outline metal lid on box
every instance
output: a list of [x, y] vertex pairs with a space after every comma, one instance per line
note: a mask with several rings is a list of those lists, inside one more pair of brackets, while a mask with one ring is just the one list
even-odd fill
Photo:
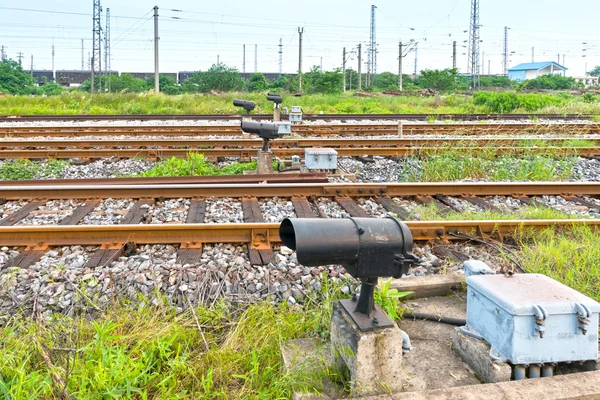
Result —
[[336, 150], [332, 148], [306, 148], [305, 150], [305, 154], [316, 155], [336, 155], [338, 154]]
[[493, 275], [471, 276], [466, 279], [469, 290], [474, 289], [509, 313], [517, 316], [534, 315], [534, 306], [542, 306], [550, 315], [563, 314], [571, 314], [577, 312], [577, 304], [584, 304], [594, 313], [600, 313], [600, 303], [544, 275], [538, 274], [518, 274], [511, 277], [507, 277], [503, 275]]

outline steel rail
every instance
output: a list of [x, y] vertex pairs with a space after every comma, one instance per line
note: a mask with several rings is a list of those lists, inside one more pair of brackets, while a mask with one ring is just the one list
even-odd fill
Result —
[[[449, 134], [520, 134], [525, 133], [538, 134], [542, 133], [567, 134], [577, 133], [582, 134], [593, 134], [600, 133], [600, 124], [594, 123], [552, 124], [539, 123], [511, 124], [498, 123], [500, 124], [405, 124], [400, 130], [399, 125], [381, 124], [294, 125], [292, 129], [295, 133], [306, 135], [391, 135], [400, 133], [414, 135]], [[237, 126], [97, 126], [83, 127], [79, 126], [39, 127], [0, 127], [0, 135], [19, 137], [49, 136], [53, 137], [72, 136], [214, 136], [238, 136], [242, 134], [241, 127]]]
[[[32, 140], [24, 140], [0, 139], [0, 149], [17, 149], [21, 148], [42, 149], [55, 149], [78, 148], [84, 149], [97, 148], [159, 148], [164, 149], [182, 147], [190, 148], [239, 147], [261, 147], [264, 142], [260, 139], [202, 139], [193, 138], [189, 139], [107, 139], [89, 140], [85, 139], [71, 140], [58, 139]], [[287, 138], [277, 139], [270, 142], [272, 148], [287, 147], [335, 147], [339, 148], [353, 146], [357, 147], [366, 146], [393, 147], [421, 147], [445, 145], [454, 147], [465, 144], [481, 146], [516, 146], [528, 139], [504, 137], [500, 138], [495, 137], [482, 139], [474, 136], [467, 138], [451, 138], [446, 139], [438, 138], [342, 138], [315, 138], [311, 139], [297, 138]], [[573, 138], [565, 137], [542, 138], [543, 142], [551, 145], [560, 144]], [[588, 139], [592, 143], [600, 146], [600, 139]]]
[[512, 196], [517, 197], [551, 195], [600, 195], [600, 183], [596, 182], [495, 182], [475, 183], [471, 182], [417, 183], [284, 183], [262, 184], [211, 184], [111, 185], [57, 185], [51, 184], [44, 186], [29, 185], [25, 182], [21, 185], [0, 185], [0, 198], [7, 200], [22, 200], [26, 199], [37, 200], [128, 198], [192, 198], [229, 197], [233, 198], [254, 197], [279, 197], [288, 198], [296, 196], [336, 197], [340, 196], [361, 197], [386, 196], [406, 197], [415, 196], [434, 196], [438, 195], [449, 196]]
[[241, 175], [195, 176], [183, 177], [142, 177], [120, 178], [103, 178], [69, 179], [49, 180], [45, 179], [39, 180], [22, 180], [0, 181], [0, 186], [14, 186], [18, 187], [27, 186], [47, 186], [51, 187], [60, 186], [82, 186], [105, 185], [145, 185], [168, 184], [192, 184], [196, 185], [201, 184], [241, 184], [308, 183], [328, 183], [327, 173], [317, 172], [310, 172], [308, 173], [288, 173], [259, 175], [255, 174]]
[[[133, 158], [155, 160], [174, 157], [185, 158], [191, 152], [203, 153], [208, 159], [215, 159], [223, 157], [232, 157], [246, 160], [257, 156], [258, 149], [216, 149], [211, 149], [59, 149], [37, 150], [0, 150], [0, 159], [95, 159], [118, 158]], [[505, 154], [577, 155], [588, 157], [600, 155], [600, 148], [596, 147], [453, 147], [453, 151], [471, 155], [475, 155], [480, 153]], [[337, 147], [336, 150], [339, 156], [357, 157], [362, 156], [376, 156], [399, 157], [439, 154], [447, 150], [440, 147]], [[302, 154], [303, 150], [296, 148], [272, 148], [272, 152], [279, 157], [289, 157]]]
[[[279, 241], [279, 224], [265, 223], [258, 224], [246, 223], [242, 224], [193, 224], [161, 225], [117, 225], [107, 226], [89, 225], [67, 226], [22, 226], [0, 227], [0, 246], [29, 246], [30, 251], [51, 246], [74, 245], [87, 245], [118, 246], [125, 243], [146, 244], [170, 244], [195, 245], [206, 243], [255, 243], [259, 236], [263, 247]], [[600, 225], [600, 220], [524, 220], [494, 221], [487, 220], [483, 221], [409, 221], [405, 222], [411, 230], [414, 240], [423, 241], [438, 239], [465, 240], [464, 234], [480, 237], [487, 237], [493, 235], [509, 235], [518, 229], [543, 229], [554, 227], [590, 226], [597, 229]]]
[[[304, 114], [303, 119], [308, 120], [363, 120], [367, 119], [392, 120], [408, 120], [425, 121], [433, 118], [437, 120], [524, 120], [532, 118], [543, 119], [565, 120], [592, 119], [596, 114], [467, 114], [440, 114], [430, 113], [428, 114]], [[240, 114], [157, 114], [117, 115], [111, 114], [87, 115], [73, 114], [71, 115], [12, 115], [0, 116], [0, 122], [52, 121], [89, 121], [112, 120], [228, 120], [240, 119], [248, 116]], [[252, 118], [272, 119], [272, 114], [250, 114]], [[282, 115], [282, 119], [287, 119], [288, 115]]]

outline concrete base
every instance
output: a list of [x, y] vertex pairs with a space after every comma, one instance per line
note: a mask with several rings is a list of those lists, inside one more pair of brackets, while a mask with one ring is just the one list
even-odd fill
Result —
[[472, 368], [480, 379], [487, 383], [497, 383], [510, 381], [512, 372], [511, 366], [506, 363], [493, 362], [490, 358], [490, 345], [486, 342], [467, 335], [461, 332], [455, 330], [453, 338], [452, 347], [457, 356]]
[[273, 174], [272, 162], [273, 164], [273, 153], [271, 152], [258, 151], [257, 160], [258, 165], [257, 170], [257, 174], [261, 175], [262, 174]]
[[402, 332], [397, 326], [369, 331], [360, 331], [350, 316], [339, 304], [335, 302], [331, 324], [331, 341], [333, 354], [338, 364], [347, 367], [350, 377], [350, 386], [353, 397], [364, 396], [402, 391]]

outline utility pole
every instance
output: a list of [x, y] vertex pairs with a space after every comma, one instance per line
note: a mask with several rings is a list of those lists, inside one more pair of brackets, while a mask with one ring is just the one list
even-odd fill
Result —
[[456, 69], [457, 65], [457, 42], [455, 41], [453, 41], [453, 69]]
[[23, 53], [21, 52], [18, 53], [18, 58], [19, 66], [22, 67], [22, 65]]
[[377, 65], [376, 56], [377, 52], [376, 37], [376, 11], [377, 7], [375, 5], [371, 5], [370, 33], [370, 41], [368, 49], [367, 58], [367, 78], [366, 87], [369, 87], [371, 83], [371, 74], [376, 74]]
[[258, 71], [257, 65], [258, 61], [257, 54], [257, 44], [255, 44], [254, 65], [254, 72], [257, 73]]
[[508, 30], [511, 29], [507, 26], [505, 26], [504, 29], [504, 36], [503, 57], [503, 75], [506, 76], [508, 75], [509, 52], [508, 47]]
[[304, 30], [303, 26], [298, 28], [299, 38], [299, 58], [298, 77], [299, 91], [302, 92], [302, 37]]
[[323, 57], [320, 57], [320, 70], [323, 71]]
[[55, 51], [54, 40], [53, 38], [52, 51], [52, 78], [54, 82], [55, 80]]
[[471, 75], [472, 81], [472, 88], [474, 89], [479, 87], [480, 64], [480, 23], [479, 0], [471, 0], [470, 34], [469, 47], [468, 73]]
[[491, 59], [488, 58], [488, 75], [491, 75]]
[[402, 77], [403, 71], [402, 67], [403, 51], [403, 45], [401, 41], [399, 43], [398, 70], [398, 87], [401, 92], [403, 89], [403, 75]]
[[[95, 74], [101, 75], [102, 68], [101, 67], [101, 51], [102, 43], [101, 34], [102, 30], [101, 23], [101, 12], [102, 14], [101, 0], [94, 0], [93, 6], [93, 43], [91, 65], [91, 93], [94, 93]], [[101, 81], [99, 81], [99, 91], [101, 91]]]
[[110, 15], [110, 10], [111, 9], [107, 8], [106, 13], [106, 18], [105, 41], [105, 69], [108, 74], [108, 89], [110, 92], [111, 82], [111, 38]]
[[565, 59], [565, 55], [563, 52], [562, 63], [562, 64], [560, 65], [565, 66], [566, 62]]
[[0, 61], [3, 61], [5, 59], [4, 52], [4, 46], [3, 44], [0, 48]]
[[81, 69], [83, 72], [85, 68], [84, 59], [84, 39], [82, 39], [81, 42]]
[[159, 39], [158, 24], [158, 20], [159, 14], [158, 13], [159, 7], [154, 5], [154, 51], [155, 73], [155, 93], [160, 93], [159, 72]]
[[245, 75], [246, 71], [246, 46], [244, 43], [243, 48], [243, 66], [242, 71]]
[[534, 63], [535, 61], [535, 49], [536, 48], [532, 47], [532, 61], [530, 62]]
[[418, 73], [418, 43], [415, 43], [414, 47], [415, 57], [414, 74], [415, 78], [417, 77]]
[[34, 61], [34, 57], [32, 53], [31, 58], [30, 73], [32, 77], [33, 75]]
[[343, 78], [343, 92], [346, 92], [346, 47], [344, 47], [343, 50], [343, 62], [342, 66]]
[[481, 60], [482, 66], [482, 75], [485, 75], [485, 51], [483, 51], [482, 54], [482, 62]]
[[280, 38], [279, 43], [279, 76], [280, 78], [283, 74], [283, 45], [282, 38]]
[[362, 44], [358, 44], [358, 71], [357, 69], [358, 77], [358, 90], [359, 92], [362, 88], [362, 71], [361, 67], [362, 59]]

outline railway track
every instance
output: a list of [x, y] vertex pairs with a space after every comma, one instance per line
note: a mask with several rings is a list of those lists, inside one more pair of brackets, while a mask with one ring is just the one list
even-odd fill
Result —
[[[569, 120], [591, 119], [595, 115], [587, 114], [304, 114], [303, 119], [308, 120], [404, 120], [424, 121], [432, 119], [441, 120], [457, 120], [462, 121], [485, 120], [524, 120], [533, 118], [540, 119]], [[10, 116], [0, 116], [0, 122], [52, 121], [87, 121], [120, 120], [148, 121], [149, 120], [224, 120], [239, 119], [247, 116], [239, 114], [215, 114], [209, 115], [193, 114], [147, 115], [32, 115]], [[271, 119], [273, 115], [267, 114], [251, 114], [253, 118]], [[282, 115], [282, 119], [287, 119], [287, 115]]]
[[[465, 203], [482, 210], [500, 210], [491, 200], [491, 196], [508, 196], [524, 205], [544, 205], [538, 196], [559, 196], [579, 208], [583, 207], [600, 211], [600, 183], [468, 183], [376, 184], [286, 183], [260, 184], [163, 184], [151, 179], [134, 178], [135, 184], [105, 184], [112, 180], [81, 181], [70, 185], [48, 181], [42, 184], [23, 182], [20, 186], [13, 182], [0, 186], [0, 207], [13, 210], [0, 219], [0, 246], [26, 247], [11, 265], [19, 268], [35, 263], [50, 247], [70, 245], [92, 245], [100, 247], [87, 265], [91, 267], [104, 264], [118, 256], [128, 247], [144, 244], [179, 244], [180, 259], [189, 260], [200, 257], [204, 243], [244, 243], [248, 245], [250, 259], [253, 264], [266, 264], [273, 261], [272, 245], [279, 242], [277, 223], [265, 223], [262, 206], [275, 198], [282, 198], [293, 204], [294, 215], [299, 218], [329, 217], [320, 204], [333, 204], [348, 215], [356, 217], [381, 217], [389, 213], [407, 221], [415, 240], [465, 240], [473, 236], [482, 237], [510, 235], [517, 228], [543, 229], [552, 226], [564, 226], [581, 225], [600, 226], [600, 219], [528, 220], [496, 221], [414, 221], [408, 203], [435, 206], [442, 215], [461, 209], [457, 204]], [[230, 198], [227, 208], [236, 205], [243, 214], [243, 223], [208, 223], [211, 203], [220, 198]], [[106, 226], [85, 222], [86, 215], [104, 212], [102, 205], [115, 199], [130, 199], [126, 209], [110, 211], [122, 217], [118, 223]], [[189, 202], [179, 221], [153, 223], [153, 211], [169, 200], [187, 198]], [[56, 223], [39, 223], [33, 226], [30, 218], [45, 214], [61, 214]], [[48, 211], [45, 205], [58, 200], [68, 202], [68, 207]], [[378, 211], [369, 210], [368, 204], [377, 206]]]
[[[133, 149], [88, 149], [0, 150], [0, 159], [33, 159], [37, 160], [52, 159], [73, 159], [86, 160], [116, 158], [121, 159], [127, 158], [134, 159], [159, 160], [173, 157], [186, 158], [190, 152], [203, 153], [208, 160], [216, 160], [226, 158], [236, 158], [247, 161], [257, 156], [259, 148], [223, 149], [183, 149], [161, 148], [149, 149], [143, 148]], [[497, 155], [506, 154], [516, 155], [523, 154], [550, 155], [576, 155], [584, 157], [593, 157], [600, 156], [600, 147], [451, 147], [456, 152], [472, 155], [493, 153]], [[334, 147], [339, 157], [383, 156], [388, 157], [401, 157], [431, 155], [439, 154], [447, 149], [439, 147]], [[271, 150], [276, 157], [288, 158], [295, 155], [302, 155], [303, 149], [297, 148], [275, 148]]]
[[[600, 134], [600, 124], [594, 123], [571, 123], [567, 124], [555, 123], [517, 123], [482, 124], [404, 124], [400, 125], [386, 124], [344, 124], [322, 125], [294, 125], [292, 129], [294, 133], [303, 136], [354, 136], [367, 135], [371, 136], [386, 135], [530, 135], [551, 134], [555, 135], [594, 134]], [[62, 126], [40, 127], [0, 127], [0, 135], [9, 138], [50, 137], [104, 136], [149, 136], [153, 137], [190, 136], [241, 136], [242, 132], [239, 124], [229, 126]]]

